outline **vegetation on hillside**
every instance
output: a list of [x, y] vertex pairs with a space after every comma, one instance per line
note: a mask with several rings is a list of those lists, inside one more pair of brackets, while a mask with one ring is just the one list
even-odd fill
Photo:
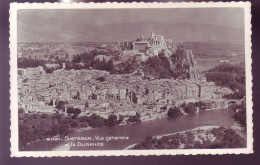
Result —
[[42, 66], [47, 73], [51, 73], [53, 71], [57, 69], [61, 69], [62, 68], [62, 64], [65, 63], [66, 65], [66, 69], [70, 70], [71, 69], [79, 70], [80, 69], [91, 69], [91, 68], [99, 70], [103, 70], [111, 72], [115, 71], [114, 70], [114, 66], [112, 60], [106, 61], [104, 59], [102, 60], [95, 59], [96, 56], [100, 54], [106, 54], [108, 53], [97, 49], [95, 49], [87, 53], [83, 53], [78, 55], [73, 56], [73, 59], [70, 61], [66, 59], [61, 59], [57, 58], [53, 61], [52, 62], [53, 63], [59, 64], [61, 66], [58, 68], [48, 68], [44, 65], [51, 62], [49, 61], [50, 60], [36, 59], [30, 59], [22, 58], [18, 59], [18, 68], [26, 68], [30, 67], [34, 68], [35, 67]]
[[[152, 77], [161, 79], [164, 78], [184, 79], [186, 79], [190, 78], [189, 65], [187, 64], [182, 65], [175, 63], [173, 62], [175, 61], [171, 61], [172, 59], [165, 56], [164, 51], [157, 56], [149, 57], [148, 60], [142, 63], [143, 65], [145, 74]], [[181, 56], [186, 52], [177, 51], [177, 52], [171, 56], [175, 55], [176, 57], [177, 55]], [[174, 65], [174, 68], [173, 70], [172, 68], [173, 66], [170, 65]]]
[[[49, 62], [45, 60], [31, 59], [26, 59], [18, 60], [18, 68], [23, 68], [32, 67], [43, 66], [47, 73], [50, 73], [56, 69], [61, 69], [63, 63], [67, 64], [65, 69], [71, 70], [72, 69], [78, 70], [83, 69], [91, 69], [104, 70], [109, 72], [113, 74], [128, 74], [132, 73], [141, 67], [143, 70], [146, 77], [158, 78], [159, 79], [166, 78], [185, 79], [190, 78], [190, 71], [189, 73], [190, 68], [189, 64], [182, 64], [183, 61], [175, 64], [172, 58], [165, 56], [165, 52], [161, 52], [158, 56], [150, 56], [147, 60], [140, 63], [136, 60], [135, 56], [131, 57], [126, 61], [123, 61], [115, 66], [113, 61], [119, 57], [118, 52], [115, 53], [96, 48], [93, 50], [86, 53], [76, 55], [75, 54], [71, 60], [65, 59], [61, 59], [57, 58], [53, 63], [57, 63], [61, 66], [58, 68], [46, 68], [45, 64]], [[171, 56], [177, 57], [183, 60], [185, 55], [186, 57], [186, 52], [181, 45]], [[114, 55], [110, 60], [100, 59], [95, 58], [100, 54], [107, 55]], [[173, 66], [170, 65], [175, 65], [173, 70]]]
[[116, 66], [116, 70], [115, 73], [120, 74], [128, 74], [133, 73], [138, 67], [139, 69], [140, 63], [139, 65], [136, 59], [137, 58], [132, 57], [131, 56], [128, 60], [121, 63]]
[[207, 81], [211, 81], [215, 82], [216, 85], [228, 87], [234, 91], [234, 93], [232, 94], [226, 95], [225, 98], [232, 99], [242, 99], [245, 95], [245, 69], [241, 67], [235, 65], [227, 64], [222, 64], [224, 65], [220, 65], [205, 72], [205, 73], [207, 80]]
[[170, 66], [169, 62], [167, 58], [163, 56], [152, 56], [154, 57], [149, 57], [148, 60], [143, 63], [145, 75], [150, 76], [157, 78], [169, 78], [173, 77], [173, 73]]
[[[232, 94], [225, 95], [224, 98], [231, 99], [240, 99], [244, 98], [246, 94], [245, 85], [245, 68], [235, 65], [228, 64], [224, 64], [216, 67], [205, 72], [208, 81], [212, 81], [216, 83], [216, 85], [224, 86], [228, 87], [234, 91], [234, 93]], [[234, 115], [234, 119], [240, 123], [240, 124], [246, 128], [246, 104], [245, 100], [239, 105], [236, 104], [229, 108], [235, 110], [233, 111], [237, 110]]]
[[57, 59], [57, 60], [52, 62], [52, 63], [57, 64], [59, 64], [60, 67], [56, 68], [50, 68], [46, 67], [46, 65], [44, 64], [51, 63], [47, 60], [39, 59], [33, 59], [19, 58], [18, 60], [17, 67], [20, 68], [35, 68], [39, 66], [42, 66], [46, 72], [47, 73], [52, 73], [54, 70], [62, 68], [62, 62], [63, 64], [64, 60]]
[[111, 72], [115, 71], [114, 70], [114, 66], [112, 60], [106, 61], [104, 60], [106, 59], [101, 60], [94, 58], [98, 55], [103, 53], [101, 50], [101, 52], [96, 49], [94, 49], [88, 53], [78, 54], [80, 55], [75, 55], [71, 61], [67, 61], [66, 64], [66, 69], [77, 69], [75, 70], [84, 69], [91, 69], [103, 70]]

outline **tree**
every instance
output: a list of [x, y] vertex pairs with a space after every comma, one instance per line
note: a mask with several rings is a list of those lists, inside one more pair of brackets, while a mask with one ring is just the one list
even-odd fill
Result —
[[105, 118], [102, 117], [98, 115], [94, 114], [93, 114], [89, 117], [88, 121], [90, 126], [94, 128], [97, 127], [101, 127], [105, 126]]
[[45, 60], [33, 59], [18, 59], [18, 65], [17, 63], [18, 68], [26, 68], [30, 67], [35, 68], [39, 66], [43, 66], [41, 67], [45, 68], [45, 65], [46, 61]]
[[35, 141], [38, 137], [35, 135], [33, 130], [32, 127], [28, 126], [28, 124], [20, 123], [19, 124], [19, 148], [21, 148], [25, 146], [30, 142]]
[[141, 123], [140, 115], [139, 114], [135, 114], [137, 115], [131, 116], [128, 118], [128, 122], [133, 123]]
[[72, 107], [68, 107], [67, 109], [67, 113], [70, 114], [72, 114], [74, 112], [74, 108]]
[[171, 107], [168, 111], [167, 115], [170, 117], [177, 117], [182, 115], [182, 114], [179, 109], [180, 108], [175, 107]]
[[206, 103], [201, 101], [197, 102], [196, 102], [193, 104], [194, 106], [199, 108], [200, 109], [205, 109], [206, 105]]
[[196, 112], [196, 107], [191, 103], [189, 103], [185, 108], [185, 112], [191, 114], [192, 114]]
[[72, 127], [77, 127], [78, 125], [79, 124], [75, 121], [74, 120], [71, 124]]
[[59, 126], [59, 134], [62, 135], [66, 135], [70, 133], [70, 129], [69, 131], [70, 127], [68, 124], [62, 124], [60, 125]]
[[106, 122], [107, 126], [112, 127], [117, 124], [117, 116], [112, 114], [113, 115], [109, 115], [108, 117], [107, 124]]
[[75, 117], [76, 116], [77, 117], [81, 112], [82, 111], [78, 108], [75, 108], [73, 113]]
[[52, 124], [51, 128], [51, 132], [53, 136], [58, 134], [59, 132], [59, 125], [55, 124]]
[[123, 121], [124, 117], [121, 115], [119, 115], [119, 119], [117, 120], [117, 124], [119, 124]]
[[44, 113], [44, 114], [41, 115], [40, 118], [47, 118], [48, 115]]
[[73, 118], [76, 118], [81, 112], [82, 111], [78, 108], [70, 107], [67, 108], [67, 113], [69, 114], [73, 114]]
[[79, 122], [88, 122], [89, 120], [88, 116], [82, 116], [79, 118]]
[[106, 64], [106, 69], [104, 70], [109, 71], [113, 71], [114, 70], [114, 66], [112, 61], [110, 59]]
[[66, 102], [64, 101], [59, 101], [56, 107], [59, 111], [60, 110], [65, 111], [65, 106]]

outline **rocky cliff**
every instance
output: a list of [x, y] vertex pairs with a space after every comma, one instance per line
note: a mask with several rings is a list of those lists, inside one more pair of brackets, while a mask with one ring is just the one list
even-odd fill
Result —
[[199, 71], [196, 66], [196, 61], [195, 63], [194, 57], [191, 50], [185, 50], [183, 46], [179, 46], [175, 52], [168, 58], [170, 58], [171, 68], [174, 71], [172, 72], [181, 73], [187, 73], [188, 77], [191, 79], [198, 79], [200, 75]]
[[186, 79], [205, 79], [204, 77], [199, 71], [196, 66], [196, 62], [195, 62], [193, 54], [191, 50], [185, 50], [183, 46], [179, 46], [172, 51], [166, 50], [162, 52], [157, 56], [153, 56], [149, 57], [146, 61], [140, 62], [137, 61], [134, 56], [116, 66], [118, 73], [135, 73], [140, 70], [141, 70], [142, 74], [146, 76], [147, 77], [159, 79], [163, 78]]

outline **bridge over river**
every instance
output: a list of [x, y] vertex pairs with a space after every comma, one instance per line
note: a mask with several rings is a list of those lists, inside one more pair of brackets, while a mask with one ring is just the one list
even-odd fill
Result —
[[241, 104], [244, 99], [244, 98], [242, 99], [213, 99], [211, 100], [212, 106], [212, 108], [216, 109], [219, 108], [228, 108], [230, 106], [234, 104]]
[[229, 107], [234, 104], [241, 104], [242, 102], [245, 98], [245, 97], [241, 99], [226, 99], [220, 98], [218, 99], [204, 100], [189, 99], [181, 100], [175, 103], [175, 105], [179, 106], [185, 102], [187, 103], [192, 102], [196, 102], [200, 101], [204, 102], [211, 103], [211, 109], [225, 109]]

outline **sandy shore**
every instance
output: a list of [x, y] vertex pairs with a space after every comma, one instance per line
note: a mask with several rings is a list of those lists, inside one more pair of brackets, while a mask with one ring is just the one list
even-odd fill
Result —
[[[163, 137], [164, 136], [169, 136], [180, 133], [185, 133], [186, 131], [190, 131], [205, 130], [210, 130], [214, 128], [218, 128], [221, 126], [200, 126], [202, 127], [197, 127], [193, 129], [189, 130], [182, 131], [174, 133], [167, 134], [161, 135], [153, 136], [153, 138], [156, 137], [158, 139]], [[135, 146], [137, 143], [133, 144], [132, 144], [123, 149], [124, 150], [128, 150]]]
[[59, 145], [52, 149], [52, 151], [70, 151], [70, 146], [65, 146], [65, 144], [60, 144], [62, 145]]
[[[84, 128], [85, 127], [81, 128], [75, 128], [75, 129], [74, 131], [73, 129], [74, 133], [78, 133], [84, 131], [91, 130], [92, 129], [96, 129], [91, 127]], [[72, 132], [72, 134], [73, 134], [73, 133]]]
[[218, 128], [221, 126], [200, 126], [202, 127], [197, 127], [193, 129], [189, 130], [182, 131], [174, 133], [166, 134], [162, 135], [154, 136], [155, 137], [158, 139], [158, 138], [162, 138], [164, 136], [169, 136], [179, 133], [185, 133], [186, 131], [190, 131], [205, 130], [209, 130], [214, 128]]

